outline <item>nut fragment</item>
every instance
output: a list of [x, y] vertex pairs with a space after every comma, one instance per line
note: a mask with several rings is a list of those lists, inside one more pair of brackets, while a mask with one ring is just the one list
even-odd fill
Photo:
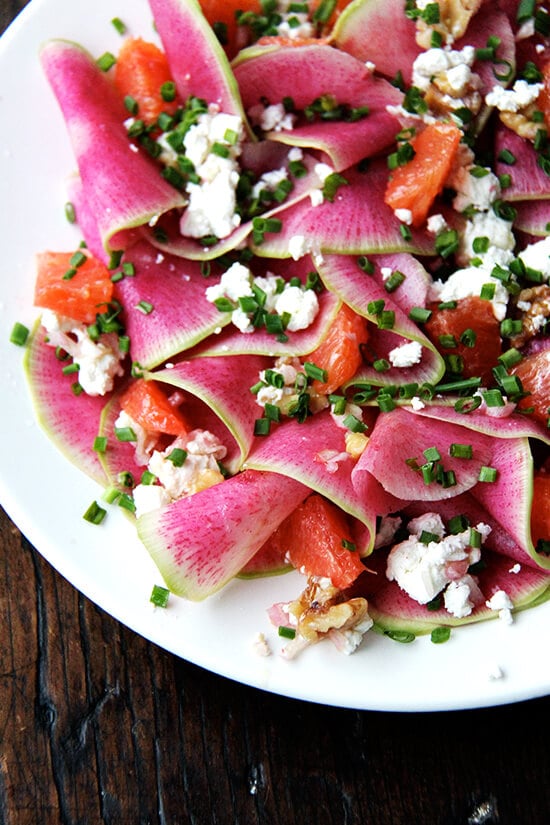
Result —
[[416, 40], [419, 46], [425, 49], [430, 49], [432, 40], [432, 32], [436, 31], [441, 35], [444, 43], [452, 43], [464, 34], [472, 17], [480, 8], [482, 0], [439, 0], [438, 4], [440, 8], [440, 22], [435, 24], [427, 24], [421, 17], [417, 21], [417, 27]]
[[522, 290], [518, 295], [517, 304], [518, 308], [523, 308], [521, 319], [522, 321], [522, 332], [511, 340], [511, 346], [518, 348], [524, 346], [529, 340], [537, 335], [546, 322], [550, 317], [550, 286], [545, 284]]
[[519, 136], [532, 142], [534, 142], [541, 127], [540, 122], [537, 122], [532, 119], [533, 115], [537, 110], [538, 106], [534, 103], [517, 112], [500, 111], [499, 116], [501, 121], [505, 125]]

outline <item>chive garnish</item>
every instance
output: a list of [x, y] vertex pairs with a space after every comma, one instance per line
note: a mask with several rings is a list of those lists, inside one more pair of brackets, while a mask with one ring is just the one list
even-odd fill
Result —
[[151, 593], [150, 600], [156, 607], [166, 608], [169, 600], [170, 592], [167, 588], [158, 585], [154, 585]]
[[95, 501], [93, 501], [83, 515], [84, 520], [85, 520], [92, 524], [99, 525], [104, 519], [107, 513], [106, 509], [102, 507]]
[[18, 346], [23, 346], [26, 344], [30, 331], [26, 326], [19, 322], [15, 322], [10, 335], [10, 342]]

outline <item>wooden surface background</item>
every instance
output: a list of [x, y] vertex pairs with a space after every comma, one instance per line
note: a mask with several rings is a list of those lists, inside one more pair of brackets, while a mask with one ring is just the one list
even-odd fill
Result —
[[[142, 639], [101, 611], [52, 570], [0, 510], [0, 825], [226, 825], [360, 825], [517, 825], [550, 823], [550, 797], [548, 788], [550, 697], [510, 706], [464, 712], [420, 714], [362, 712], [320, 706], [275, 696], [218, 677], [180, 660]], [[2, 31], [26, 2], [22, 0], [1, 0], [0, 21]]]

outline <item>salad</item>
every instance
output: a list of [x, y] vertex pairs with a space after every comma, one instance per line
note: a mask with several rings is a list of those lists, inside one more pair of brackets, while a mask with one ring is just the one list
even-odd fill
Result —
[[[28, 342], [21, 328], [12, 337], [25, 344], [29, 382], [40, 420], [59, 448], [105, 488], [104, 501], [92, 503], [85, 518], [100, 525], [110, 505], [124, 507], [172, 593], [194, 601], [209, 597], [233, 578], [298, 569], [304, 576], [303, 592], [268, 609], [290, 656], [325, 638], [350, 654], [371, 628], [405, 641], [423, 632], [442, 642], [453, 626], [495, 617], [512, 622], [513, 611], [542, 602], [550, 584], [549, 370], [550, 258], [549, 225], [550, 13], [537, 3], [310, 2], [204, 3], [150, 0], [156, 31], [138, 38], [114, 18], [122, 42], [118, 54], [92, 55], [74, 42], [50, 40], [41, 51], [42, 66], [64, 115], [78, 170], [69, 183], [67, 217], [78, 222], [84, 242], [77, 250], [39, 252], [35, 296], [41, 317]], [[387, 50], [389, 26], [397, 43]]]

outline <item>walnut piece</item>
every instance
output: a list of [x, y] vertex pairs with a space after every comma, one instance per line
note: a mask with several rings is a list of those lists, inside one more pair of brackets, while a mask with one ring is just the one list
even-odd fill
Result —
[[522, 290], [518, 296], [517, 303], [519, 307], [525, 307], [522, 312], [522, 332], [511, 340], [511, 346], [518, 348], [524, 346], [531, 338], [535, 337], [540, 330], [544, 320], [550, 318], [550, 286], [545, 284]]
[[438, 4], [440, 8], [440, 23], [428, 25], [420, 17], [417, 21], [417, 27], [416, 40], [419, 46], [428, 50], [431, 46], [432, 31], [440, 32], [444, 43], [452, 43], [465, 33], [472, 17], [480, 8], [482, 0], [439, 0]]

